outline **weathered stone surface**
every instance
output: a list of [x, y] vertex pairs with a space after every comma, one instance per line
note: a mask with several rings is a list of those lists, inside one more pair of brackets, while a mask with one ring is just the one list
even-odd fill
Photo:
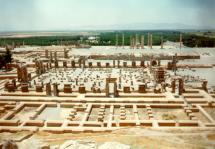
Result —
[[122, 144], [118, 142], [105, 142], [105, 143], [99, 146], [98, 149], [131, 149], [130, 146]]
[[66, 141], [62, 146], [61, 144], [60, 149], [96, 149], [97, 147], [96, 143], [91, 141], [84, 141], [78, 140], [76, 141], [72, 140], [68, 140], [70, 141]]

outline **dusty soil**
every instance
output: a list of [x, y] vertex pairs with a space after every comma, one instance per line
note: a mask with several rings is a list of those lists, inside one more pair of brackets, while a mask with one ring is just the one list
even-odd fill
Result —
[[[55, 134], [44, 132], [39, 132], [34, 134], [26, 139], [22, 141], [18, 141], [17, 143], [21, 149], [28, 149], [30, 145], [32, 149], [36, 148], [42, 144], [48, 144], [52, 146], [64, 144], [63, 143], [68, 140], [83, 140], [94, 141], [99, 144], [110, 141], [116, 141], [125, 144], [130, 145], [132, 149], [147, 149], [151, 148], [162, 149], [169, 149], [174, 148], [178, 149], [185, 148], [198, 149], [211, 148], [215, 148], [215, 130], [209, 130], [190, 129], [192, 128], [186, 129], [157, 129], [157, 130], [150, 128], [138, 128], [129, 128], [117, 130], [112, 132], [100, 133], [80, 133], [74, 134], [70, 133], [62, 134]], [[0, 141], [8, 138], [11, 134], [1, 133]], [[17, 138], [19, 136], [24, 134], [22, 133], [20, 134], [13, 134], [12, 133], [13, 138]], [[30, 135], [26, 131], [26, 135]]]

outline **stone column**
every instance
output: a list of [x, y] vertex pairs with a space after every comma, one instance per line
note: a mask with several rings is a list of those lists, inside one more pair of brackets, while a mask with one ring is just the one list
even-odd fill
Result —
[[48, 50], [46, 48], [45, 53], [45, 57], [48, 58]]
[[179, 89], [178, 87], [179, 91], [179, 95], [183, 95], [182, 94], [184, 91], [184, 86], [183, 79], [181, 77], [179, 80]]
[[115, 60], [113, 60], [113, 66], [115, 69]]
[[150, 34], [148, 32], [148, 47], [150, 47]]
[[58, 96], [59, 94], [58, 85], [59, 84], [55, 83], [53, 85], [54, 96]]
[[105, 94], [106, 92], [106, 97], [109, 97], [109, 83], [106, 83]]
[[114, 86], [114, 97], [118, 97], [118, 96], [117, 83], [115, 81]]
[[132, 68], [136, 67], [136, 62], [134, 61], [132, 61]]
[[145, 67], [145, 62], [143, 61], [141, 61], [141, 65], [140, 63], [141, 67]]
[[89, 68], [93, 67], [92, 66], [92, 62], [88, 62]]
[[204, 80], [202, 83], [202, 89], [206, 91], [207, 93], [208, 91], [207, 86], [208, 82], [209, 81]]
[[116, 42], [115, 45], [117, 49], [118, 47], [118, 34], [116, 34]]
[[138, 48], [138, 42], [139, 42], [138, 38], [138, 34], [136, 34], [135, 41], [135, 47]]
[[58, 66], [58, 60], [55, 60], [55, 68], [58, 68], [59, 64]]
[[64, 58], [68, 58], [68, 50], [67, 52], [66, 48], [64, 48]]
[[124, 49], [124, 34], [122, 34], [122, 46]]
[[127, 67], [127, 62], [123, 62], [123, 67], [127, 68], [125, 67]]
[[180, 34], [180, 50], [182, 46], [182, 34]]
[[146, 93], [146, 88], [145, 84], [143, 84], [139, 85], [139, 87], [138, 92], [141, 93]]
[[144, 49], [144, 35], [142, 35], [141, 38], [141, 49]]
[[118, 60], [117, 62], [117, 66], [119, 69], [120, 65], [120, 60]]
[[161, 49], [163, 49], [163, 37], [161, 37]]
[[46, 86], [46, 94], [47, 96], [51, 96], [51, 87], [50, 83], [47, 83]]
[[153, 40], [153, 35], [151, 33], [150, 38], [150, 47], [152, 50]]
[[172, 92], [172, 93], [176, 93], [175, 92], [176, 83], [175, 80], [176, 79], [172, 80], [171, 84]]
[[71, 61], [71, 67], [73, 68], [77, 67], [75, 65], [75, 61]]
[[50, 61], [53, 62], [53, 55], [51, 51], [50, 52]]
[[67, 61], [63, 61], [63, 67], [66, 67], [67, 69]]
[[54, 55], [55, 62], [57, 59], [57, 52], [55, 50]]

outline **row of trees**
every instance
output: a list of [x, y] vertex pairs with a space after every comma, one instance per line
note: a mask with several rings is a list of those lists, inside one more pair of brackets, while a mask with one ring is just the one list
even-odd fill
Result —
[[[161, 41], [161, 37], [163, 37], [163, 42], [168, 41], [179, 42], [179, 36], [181, 32], [177, 31], [158, 31], [160, 30], [154, 31], [141, 31], [136, 30], [138, 31], [114, 31], [94, 32], [87, 36], [82, 35], [60, 36], [37, 37], [13, 38], [8, 38], [0, 39], [0, 46], [4, 46], [8, 44], [15, 44], [15, 46], [19, 46], [24, 44], [27, 45], [47, 46], [52, 45], [69, 45], [80, 44], [80, 43], [84, 44], [88, 44], [87, 40], [89, 36], [98, 36], [98, 42], [92, 43], [89, 44], [94, 45], [115, 45], [116, 38], [116, 34], [118, 34], [118, 45], [122, 44], [122, 34], [124, 34], [124, 44], [129, 46], [130, 42], [130, 36], [134, 36], [138, 34], [140, 39], [140, 35], [144, 35], [145, 39], [145, 44], [147, 44], [148, 37], [148, 33], [154, 34], [153, 35], [153, 45], [160, 45]], [[197, 46], [200, 47], [215, 47], [215, 40], [214, 38], [192, 34], [188, 32], [187, 33], [183, 33], [183, 42], [186, 46], [191, 47]]]

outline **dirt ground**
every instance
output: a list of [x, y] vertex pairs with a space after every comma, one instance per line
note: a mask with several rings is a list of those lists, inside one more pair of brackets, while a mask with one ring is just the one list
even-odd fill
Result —
[[182, 129], [167, 129], [141, 128], [131, 127], [133, 128], [120, 129], [112, 132], [98, 133], [78, 133], [74, 134], [70, 133], [60, 134], [56, 134], [44, 132], [37, 132], [32, 135], [28, 132], [23, 132], [11, 134], [12, 133], [0, 133], [0, 141], [10, 138], [15, 140], [21, 149], [29, 149], [29, 147], [32, 149], [36, 148], [42, 144], [48, 144], [51, 146], [57, 146], [62, 144], [68, 140], [77, 140], [94, 141], [99, 145], [105, 142], [116, 141], [128, 145], [130, 145], [132, 149], [174, 149], [172, 148], [181, 149], [181, 148], [188, 149], [215, 149], [215, 130], [210, 129], [204, 130], [188, 128]]

